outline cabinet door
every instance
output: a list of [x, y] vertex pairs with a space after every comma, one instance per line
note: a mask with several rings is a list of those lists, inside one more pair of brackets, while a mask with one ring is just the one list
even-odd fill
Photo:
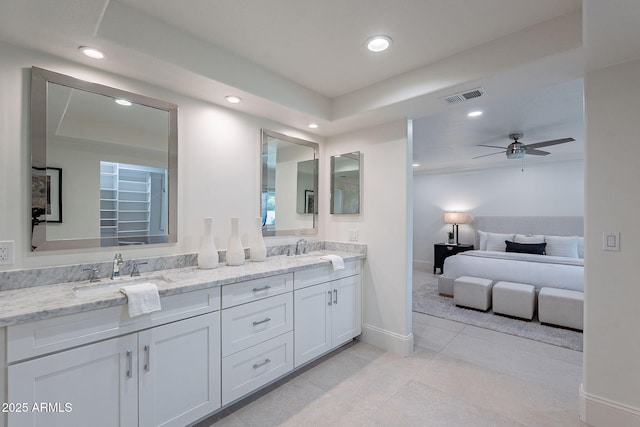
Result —
[[28, 404], [28, 411], [24, 413], [9, 412], [8, 417], [8, 426], [105, 426], [138, 426], [138, 393], [137, 370], [134, 362], [137, 343], [136, 334], [104, 341], [13, 365], [8, 367], [8, 401], [14, 403], [22, 402]]
[[295, 316], [294, 321], [295, 341], [294, 360], [297, 367], [330, 350], [332, 346], [331, 339], [331, 307], [333, 295], [329, 283], [324, 283], [294, 291], [294, 306]]
[[215, 312], [143, 331], [138, 334], [138, 362], [139, 378], [140, 426], [184, 426], [216, 410], [221, 406], [220, 385], [220, 312]]
[[332, 315], [332, 347], [336, 347], [348, 341], [357, 336], [361, 333], [361, 297], [360, 276], [353, 276], [331, 282], [332, 288], [332, 303], [331, 307]]

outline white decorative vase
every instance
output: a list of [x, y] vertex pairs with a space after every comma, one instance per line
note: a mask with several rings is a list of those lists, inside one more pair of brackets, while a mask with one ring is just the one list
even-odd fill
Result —
[[214, 242], [213, 221], [213, 217], [204, 217], [204, 234], [201, 239], [198, 254], [198, 267], [202, 269], [213, 269], [218, 267], [219, 257], [217, 249]]
[[226, 253], [226, 259], [227, 265], [234, 266], [240, 265], [244, 264], [245, 260], [244, 248], [242, 246], [239, 233], [239, 218], [231, 218], [231, 235], [230, 235]]
[[266, 246], [262, 234], [262, 221], [260, 217], [256, 217], [255, 222], [256, 226], [255, 235], [252, 241], [250, 248], [250, 260], [254, 262], [261, 262], [266, 260], [267, 256]]

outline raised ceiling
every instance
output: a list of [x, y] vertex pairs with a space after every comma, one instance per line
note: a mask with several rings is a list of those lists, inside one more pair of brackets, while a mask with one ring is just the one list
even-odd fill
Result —
[[[403, 0], [399, 3], [381, 0], [319, 1], [297, 0], [189, 0], [177, 2], [172, 0], [1, 0], [0, 40], [166, 87], [214, 103], [224, 104], [224, 95], [239, 94], [245, 101], [231, 108], [272, 119], [305, 130], [309, 122], [320, 123], [314, 133], [329, 136], [401, 118], [416, 118], [451, 110], [438, 99], [450, 93], [480, 85], [487, 89], [487, 98], [502, 99], [510, 95], [582, 77], [581, 0]], [[374, 34], [387, 34], [394, 40], [390, 51], [378, 54], [366, 52], [364, 42]], [[108, 57], [99, 63], [80, 57], [76, 47], [87, 44], [103, 49]]]

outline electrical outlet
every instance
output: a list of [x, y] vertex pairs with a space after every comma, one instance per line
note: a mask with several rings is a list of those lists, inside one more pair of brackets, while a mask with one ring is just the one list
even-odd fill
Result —
[[8, 265], [14, 263], [14, 241], [0, 241], [0, 265]]
[[351, 229], [350, 232], [350, 241], [358, 241], [359, 237], [359, 233], [358, 229]]

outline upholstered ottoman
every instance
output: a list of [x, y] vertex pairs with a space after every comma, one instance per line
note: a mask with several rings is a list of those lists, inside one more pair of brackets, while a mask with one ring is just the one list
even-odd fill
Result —
[[488, 279], [467, 276], [463, 276], [454, 280], [454, 303], [459, 306], [467, 307], [485, 311], [491, 307], [491, 293], [492, 281]]
[[531, 285], [511, 282], [500, 281], [493, 286], [492, 293], [493, 312], [500, 314], [517, 317], [529, 320], [533, 318], [535, 307], [535, 287]]
[[583, 314], [584, 296], [583, 292], [544, 287], [540, 291], [538, 297], [538, 316], [541, 323], [552, 324], [580, 330], [583, 330]]
[[440, 295], [452, 297], [454, 293], [454, 278], [444, 276], [443, 274], [438, 277], [438, 291]]

